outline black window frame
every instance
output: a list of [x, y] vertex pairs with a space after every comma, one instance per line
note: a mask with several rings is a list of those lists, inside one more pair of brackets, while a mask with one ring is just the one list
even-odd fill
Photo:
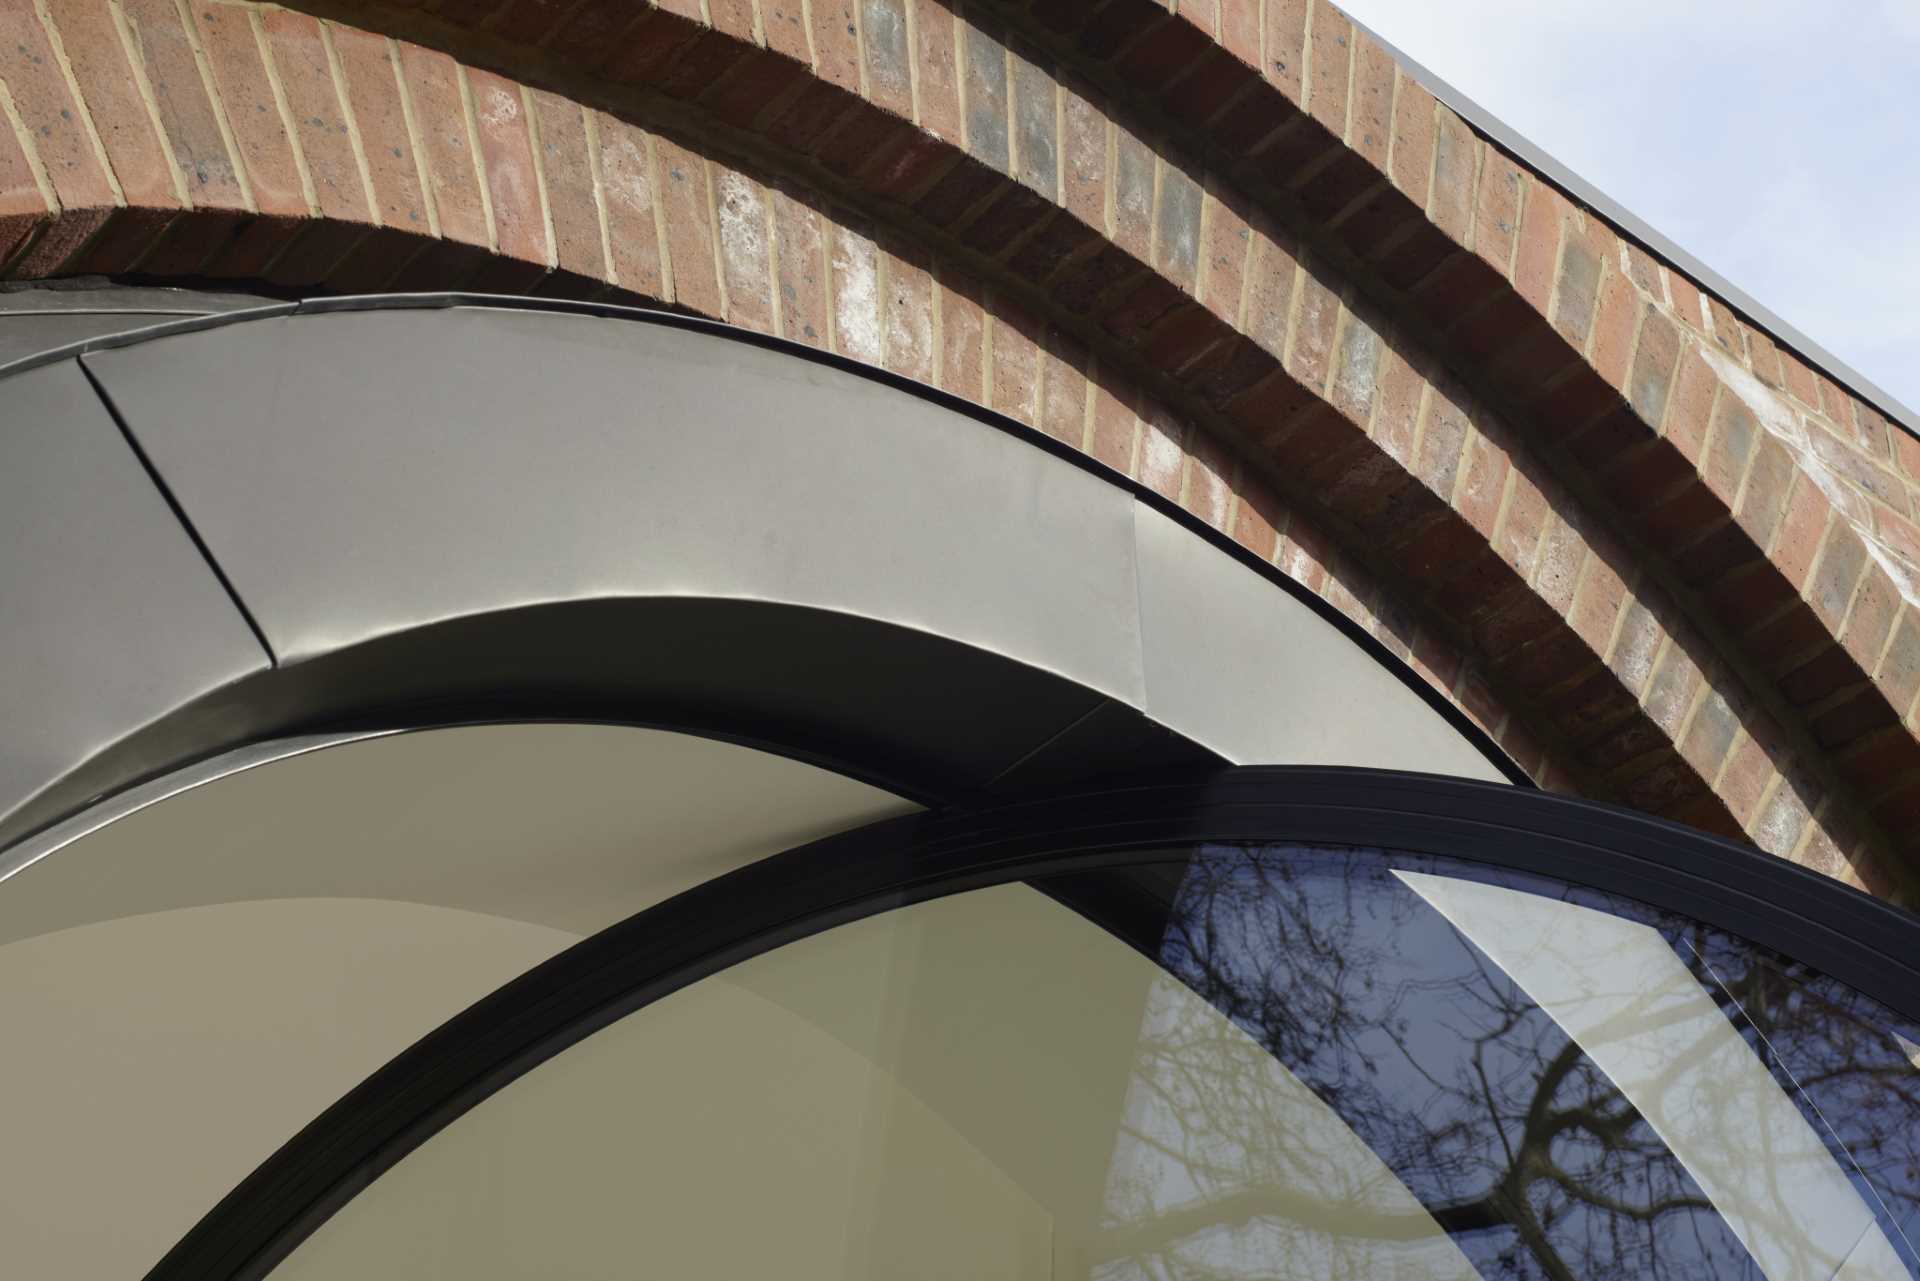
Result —
[[253, 1281], [266, 1275], [321, 1223], [411, 1151], [470, 1108], [549, 1058], [636, 1009], [751, 957], [854, 920], [965, 890], [1166, 859], [1169, 849], [1207, 843], [1287, 843], [1387, 849], [1536, 874], [1689, 916], [1842, 981], [1905, 1019], [1920, 1021], [1920, 918], [1807, 869], [1687, 827], [1596, 802], [1466, 780], [1353, 768], [1245, 766], [1176, 779], [1126, 782], [1027, 797], [988, 808], [949, 808], [885, 821], [804, 845], [715, 879], [590, 937], [500, 988], [425, 1036], [308, 1124], [221, 1201], [148, 1274], [148, 1281]]

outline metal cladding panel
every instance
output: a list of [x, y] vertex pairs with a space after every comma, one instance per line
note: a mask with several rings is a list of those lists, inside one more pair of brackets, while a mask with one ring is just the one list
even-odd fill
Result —
[[0, 828], [17, 827], [35, 797], [115, 740], [269, 664], [267, 656], [79, 369], [70, 361], [23, 373], [0, 385], [0, 681]]
[[1506, 777], [1466, 738], [1374, 656], [1303, 604], [1165, 517], [1142, 506], [1137, 508], [1139, 581], [1148, 714], [1237, 763], [1357, 764], [1502, 782]]
[[1134, 706], [1143, 704], [1130, 494], [1005, 433], [954, 429], [954, 412], [895, 388], [783, 353], [693, 332], [586, 317], [461, 308], [298, 315], [171, 337], [86, 358], [280, 657], [290, 664], [403, 629], [542, 602], [679, 595], [787, 602], [902, 624], [1008, 656]]

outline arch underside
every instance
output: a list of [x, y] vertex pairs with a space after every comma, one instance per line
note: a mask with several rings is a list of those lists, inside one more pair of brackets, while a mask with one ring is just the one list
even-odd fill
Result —
[[291, 733], [556, 716], [661, 724], [772, 745], [929, 800], [1105, 775], [1240, 761], [1365, 762], [1503, 779], [1513, 767], [1389, 654], [1148, 495], [1019, 434], [846, 368], [667, 318], [385, 303], [373, 309], [247, 314], [213, 327], [55, 359], [5, 381], [26, 421], [7, 441], [9, 505], [25, 531], [5, 572], [21, 620], [20, 673], [9, 678], [8, 834], [17, 840], [100, 795], [227, 749]]
[[[1156, 6], [886, 3], [791, 31], [752, 3], [635, 9], [622, 1], [412, 6], [353, 0], [281, 8], [212, 0], [181, 10], [140, 2], [127, 9], [128, 49], [160, 94], [157, 156], [210, 155], [164, 196], [132, 184], [140, 128], [102, 142], [120, 194], [101, 198], [68, 172], [52, 212], [15, 219], [12, 274], [122, 273], [243, 280], [286, 291], [469, 287], [657, 301], [893, 369], [1029, 423], [1132, 475], [1319, 593], [1414, 667], [1541, 783], [1671, 816], [1896, 895], [1920, 812], [1920, 750], [1905, 718], [1920, 684], [1920, 626], [1895, 561], [1776, 425], [1776, 393], [1895, 449], [1896, 434], [1728, 316], [1688, 328], [1679, 279], [1470, 129], [1327, 4], [1270, 5], [1250, 37], [1230, 5], [1170, 16]], [[120, 53], [76, 61], [77, 93], [99, 112], [89, 88]], [[884, 11], [901, 15], [899, 49], [866, 30]], [[417, 126], [464, 112], [477, 103], [466, 136]]]

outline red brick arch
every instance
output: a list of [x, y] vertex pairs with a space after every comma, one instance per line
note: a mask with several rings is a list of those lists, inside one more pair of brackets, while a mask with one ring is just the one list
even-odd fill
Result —
[[0, 0], [0, 261], [15, 278], [81, 273], [263, 281], [293, 289], [475, 288], [642, 297], [821, 345], [940, 385], [1041, 427], [1161, 489], [1309, 584], [1412, 660], [1547, 782], [1725, 831], [1891, 895], [1903, 892], [1920, 806], [1911, 706], [1920, 678], [1920, 623], [1899, 576], [1914, 443], [1662, 265], [1478, 136], [1328, 6], [1275, 0], [1162, 9], [1146, 0], [956, 7], [945, 0], [678, 0], [341, 0], [286, 9], [236, 0]]

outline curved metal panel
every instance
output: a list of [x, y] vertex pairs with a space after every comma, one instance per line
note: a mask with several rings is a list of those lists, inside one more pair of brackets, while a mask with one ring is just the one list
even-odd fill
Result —
[[1162, 514], [1137, 506], [1139, 584], [1149, 713], [1179, 727], [1236, 763], [1357, 763], [1503, 782], [1504, 775], [1424, 701], [1410, 697], [1388, 668], [1362, 658], [1352, 641], [1324, 619], [1265, 584], [1254, 571], [1220, 554]]
[[140, 727], [187, 707], [211, 692], [267, 667], [269, 662], [236, 608], [76, 365], [67, 362], [8, 379], [0, 406], [0, 719], [0, 822], [31, 815], [42, 789]]
[[251, 309], [88, 342], [5, 377], [8, 388], [86, 373], [275, 660], [189, 703], [88, 737], [104, 749], [42, 771], [35, 808], [0, 821], [4, 841], [156, 772], [275, 734], [547, 716], [618, 719], [773, 743], [925, 799], [1228, 760], [1413, 766], [1523, 782], [1493, 744], [1367, 635], [1152, 494], [1017, 424], [917, 384], [765, 337], [651, 312], [463, 297], [383, 297]]
[[653, 326], [608, 324], [591, 318], [464, 309], [284, 317], [85, 357], [287, 664], [407, 628], [538, 601], [686, 595], [790, 602], [891, 621], [1011, 655], [1138, 706], [1142, 699], [1128, 495], [998, 433], [958, 432], [940, 408], [876, 383], [747, 346]]

